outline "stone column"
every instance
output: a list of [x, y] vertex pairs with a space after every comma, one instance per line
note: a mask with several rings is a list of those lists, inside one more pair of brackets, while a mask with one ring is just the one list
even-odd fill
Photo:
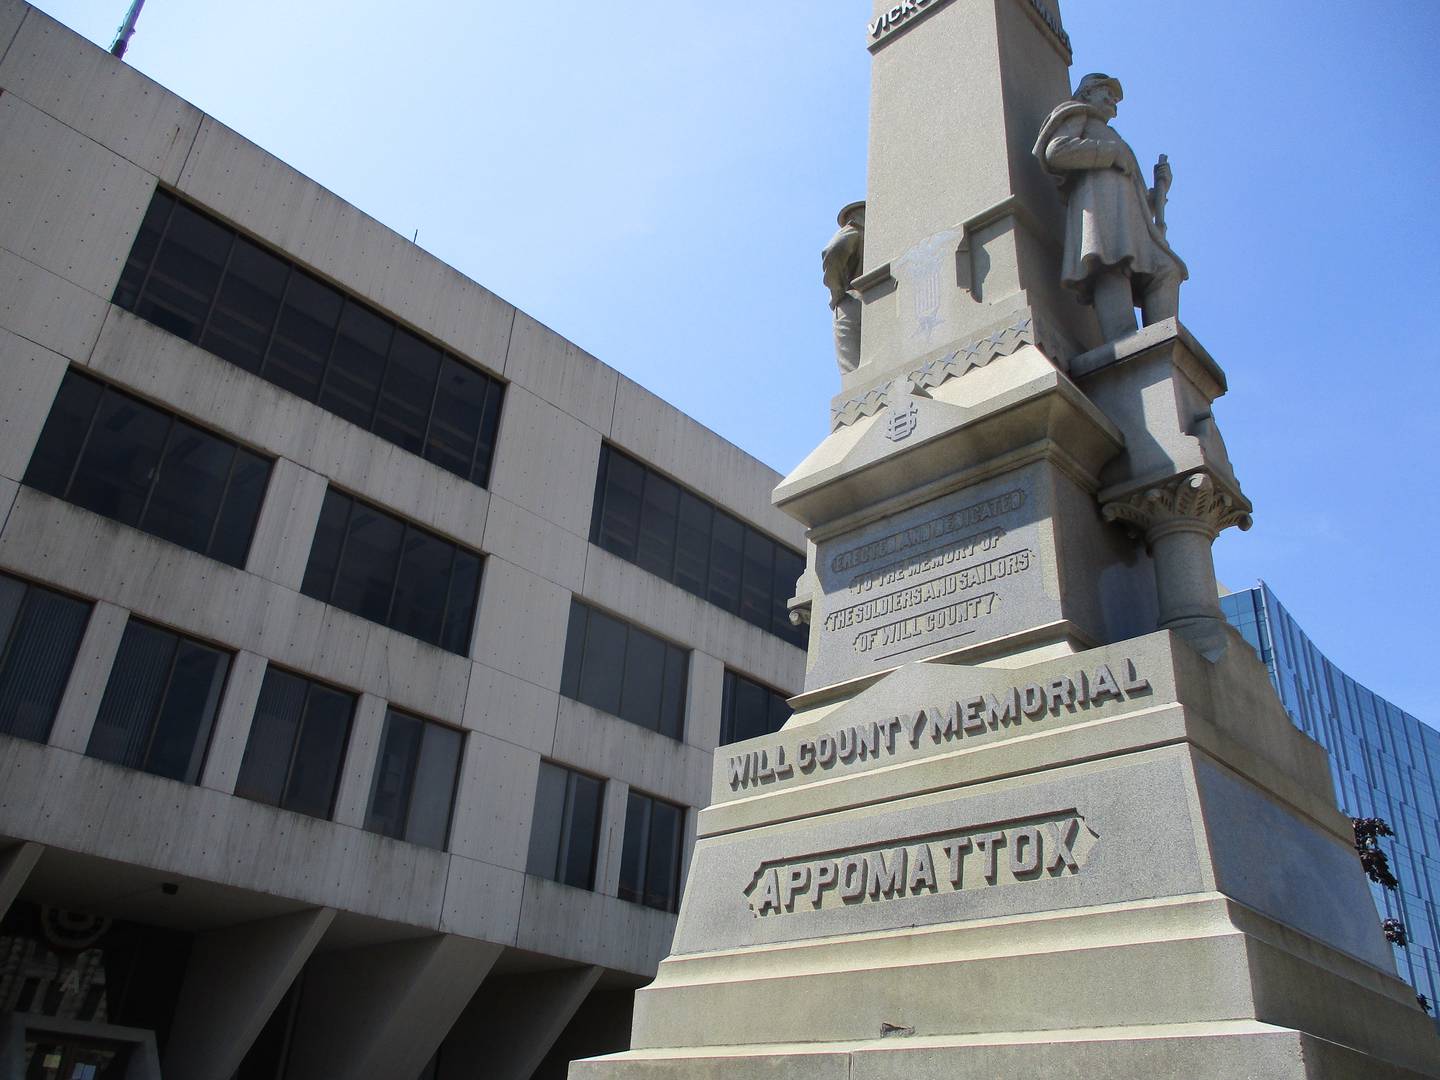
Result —
[[1159, 612], [1158, 627], [1176, 630], [1209, 659], [1215, 660], [1223, 652], [1227, 641], [1226, 622], [1220, 609], [1211, 548], [1220, 531], [1233, 524], [1247, 531], [1252, 520], [1230, 495], [1218, 490], [1212, 478], [1202, 471], [1174, 478], [1103, 506], [1103, 516], [1109, 521], [1122, 523], [1144, 538], [1154, 560]]
[[334, 919], [335, 909], [309, 910], [199, 934], [191, 952], [186, 977], [164, 1061], [165, 1074], [201, 1080], [229, 1080]]
[[44, 845], [30, 842], [24, 842], [0, 851], [0, 919], [4, 916], [44, 851]]

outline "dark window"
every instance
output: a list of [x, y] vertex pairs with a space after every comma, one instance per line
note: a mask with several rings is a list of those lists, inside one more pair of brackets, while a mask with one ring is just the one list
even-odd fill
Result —
[[468, 653], [480, 575], [481, 556], [330, 487], [325, 498], [301, 589], [306, 594], [463, 656]]
[[722, 705], [721, 745], [742, 741], [778, 732], [792, 714], [786, 696], [726, 669]]
[[197, 782], [228, 668], [230, 654], [133, 618], [127, 623], [86, 751], [90, 756], [189, 783]]
[[678, 912], [683, 836], [684, 811], [682, 807], [632, 791], [628, 795], [619, 891], [620, 898], [669, 912]]
[[540, 764], [527, 867], [528, 873], [584, 889], [593, 889], [604, 783], [600, 780], [543, 760]]
[[268, 668], [257, 704], [235, 794], [316, 817], [329, 818], [332, 814], [355, 703], [355, 696], [272, 667]]
[[562, 694], [675, 739], [682, 738], [688, 655], [684, 649], [573, 599], [562, 674]]
[[391, 709], [387, 713], [366, 823], [367, 830], [437, 849], [445, 848], [459, 772], [463, 737], [459, 731]]
[[40, 490], [234, 566], [244, 565], [271, 469], [271, 461], [143, 401], [72, 370], [66, 374], [27, 471], [24, 482]]
[[0, 732], [40, 742], [47, 741], [89, 617], [89, 604], [0, 574]]
[[804, 557], [608, 445], [602, 447], [591, 528], [591, 542], [797, 646], [806, 646], [806, 631], [789, 623], [788, 602], [804, 569]]
[[113, 297], [116, 304], [309, 401], [483, 487], [488, 485], [504, 384], [426, 342], [383, 315], [163, 191], [156, 190]]

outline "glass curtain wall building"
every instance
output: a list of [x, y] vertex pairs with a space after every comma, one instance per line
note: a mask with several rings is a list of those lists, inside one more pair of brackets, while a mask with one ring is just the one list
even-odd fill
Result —
[[1327, 748], [1338, 804], [1349, 817], [1383, 817], [1397, 834], [1382, 841], [1400, 885], [1394, 892], [1372, 884], [1371, 888], [1380, 917], [1402, 919], [1410, 938], [1408, 948], [1395, 948], [1398, 971], [1433, 1003], [1440, 1001], [1440, 929], [1437, 925], [1436, 899], [1440, 894], [1440, 806], [1437, 802], [1436, 770], [1440, 767], [1440, 733], [1363, 686], [1332, 664], [1308, 637], [1262, 581], [1255, 587], [1221, 596], [1221, 610], [1264, 661], [1283, 704], [1296, 726]]

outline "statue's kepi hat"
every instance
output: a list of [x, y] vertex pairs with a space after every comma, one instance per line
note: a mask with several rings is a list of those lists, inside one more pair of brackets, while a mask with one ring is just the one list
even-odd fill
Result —
[[843, 227], [846, 223], [848, 218], [857, 211], [863, 211], [866, 205], [865, 200], [859, 200], [848, 204], [841, 209], [837, 216], [837, 224]]
[[1088, 90], [1096, 86], [1107, 85], [1113, 90], [1116, 101], [1123, 100], [1123, 90], [1118, 79], [1103, 73], [1091, 73], [1084, 76], [1077, 87], [1073, 96], [1077, 99], [1082, 98]]

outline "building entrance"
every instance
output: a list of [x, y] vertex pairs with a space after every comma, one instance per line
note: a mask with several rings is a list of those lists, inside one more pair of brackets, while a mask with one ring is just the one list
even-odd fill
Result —
[[37, 1033], [28, 1033], [25, 1045], [25, 1080], [119, 1080], [126, 1075], [132, 1047], [126, 1044]]

